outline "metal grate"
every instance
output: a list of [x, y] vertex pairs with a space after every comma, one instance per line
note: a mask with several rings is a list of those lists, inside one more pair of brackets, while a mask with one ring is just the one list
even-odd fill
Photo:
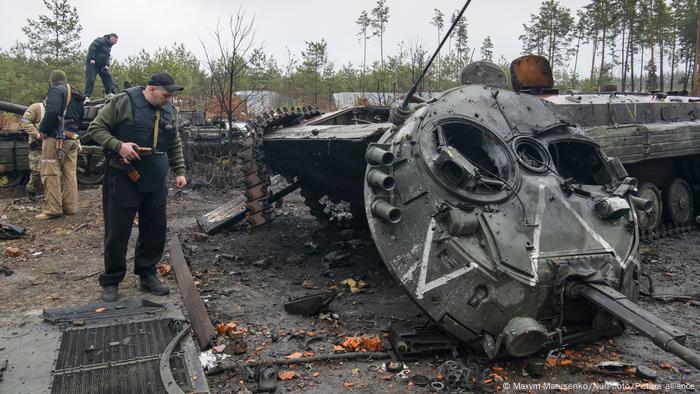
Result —
[[[51, 394], [95, 394], [118, 393], [142, 393], [167, 394], [160, 379], [158, 359], [149, 361], [141, 362], [114, 367], [80, 371], [54, 376]], [[193, 390], [189, 384], [188, 373], [185, 367], [183, 355], [171, 357], [171, 368], [176, 381], [184, 392]]]
[[[54, 369], [51, 389], [51, 393], [166, 393], [161, 382], [159, 366], [160, 356], [179, 330], [176, 320], [171, 319], [158, 319], [110, 326], [65, 330], [62, 336], [58, 358]], [[178, 343], [170, 360], [171, 369], [176, 381], [184, 391], [192, 390], [181, 347]]]
[[[176, 335], [177, 331], [172, 319], [162, 319], [109, 326], [65, 331], [62, 336], [59, 354], [56, 366], [56, 371], [66, 369], [148, 357], [162, 354], [167, 345]], [[173, 351], [179, 352], [179, 347]]]

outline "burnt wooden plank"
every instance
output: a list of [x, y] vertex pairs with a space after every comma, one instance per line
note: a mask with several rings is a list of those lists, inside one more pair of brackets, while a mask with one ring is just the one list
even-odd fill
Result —
[[209, 347], [216, 333], [208, 315], [199, 293], [194, 283], [177, 236], [175, 236], [169, 243], [171, 262], [178, 286], [192, 327], [198, 342], [200, 348], [205, 349]]
[[240, 221], [245, 217], [246, 209], [246, 198], [243, 194], [236, 198], [222, 205], [210, 212], [201, 216], [197, 221], [202, 230], [208, 234], [214, 234]]

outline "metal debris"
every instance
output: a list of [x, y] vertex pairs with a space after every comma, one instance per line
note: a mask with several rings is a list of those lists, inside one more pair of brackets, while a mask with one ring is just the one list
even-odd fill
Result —
[[331, 303], [338, 293], [337, 290], [332, 289], [292, 300], [284, 304], [284, 308], [287, 313], [304, 315], [309, 316], [317, 314]]

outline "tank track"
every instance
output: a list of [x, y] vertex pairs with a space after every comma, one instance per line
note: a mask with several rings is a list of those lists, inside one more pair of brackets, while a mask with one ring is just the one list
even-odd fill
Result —
[[247, 200], [246, 206], [247, 210], [246, 216], [247, 226], [247, 231], [251, 232], [256, 228], [274, 220], [274, 216], [270, 202], [271, 192], [269, 188], [271, 184], [270, 178], [272, 173], [265, 162], [263, 146], [263, 137], [264, 133], [280, 127], [288, 127], [300, 123], [305, 120], [322, 115], [320, 110], [310, 107], [299, 107], [290, 109], [283, 107], [265, 113], [248, 122], [248, 128], [251, 132], [241, 142], [242, 149], [237, 155], [242, 162], [241, 167], [245, 189], [244, 194]]
[[262, 129], [263, 133], [277, 128], [288, 127], [301, 123], [303, 121], [322, 115], [324, 113], [317, 108], [315, 108], [310, 106], [293, 108], [281, 107], [269, 112], [265, 112], [248, 123], [256, 130]]

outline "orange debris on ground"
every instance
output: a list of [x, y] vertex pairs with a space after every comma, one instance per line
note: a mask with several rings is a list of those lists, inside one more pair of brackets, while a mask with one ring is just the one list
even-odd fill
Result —
[[361, 342], [360, 338], [356, 337], [349, 337], [342, 343], [342, 347], [349, 351], [355, 351], [359, 350], [361, 343]]
[[166, 276], [171, 273], [172, 269], [169, 263], [165, 262], [163, 262], [157, 266], [157, 272], [162, 276]]
[[301, 358], [303, 354], [300, 352], [295, 352], [291, 354], [286, 356], [286, 359], [296, 359]]
[[297, 377], [297, 373], [295, 371], [285, 370], [283, 371], [279, 371], [278, 376], [279, 380], [285, 381], [293, 379]]
[[345, 350], [353, 352], [358, 351], [378, 351], [382, 350], [382, 344], [380, 336], [366, 336], [358, 337], [354, 336], [346, 338], [342, 345]]
[[363, 346], [365, 350], [372, 351], [378, 351], [382, 350], [381, 338], [377, 337], [379, 336], [376, 336], [372, 337], [363, 337]]
[[101, 307], [96, 309], [95, 310], [96, 313], [100, 313], [106, 311], [106, 308], [105, 307]]

